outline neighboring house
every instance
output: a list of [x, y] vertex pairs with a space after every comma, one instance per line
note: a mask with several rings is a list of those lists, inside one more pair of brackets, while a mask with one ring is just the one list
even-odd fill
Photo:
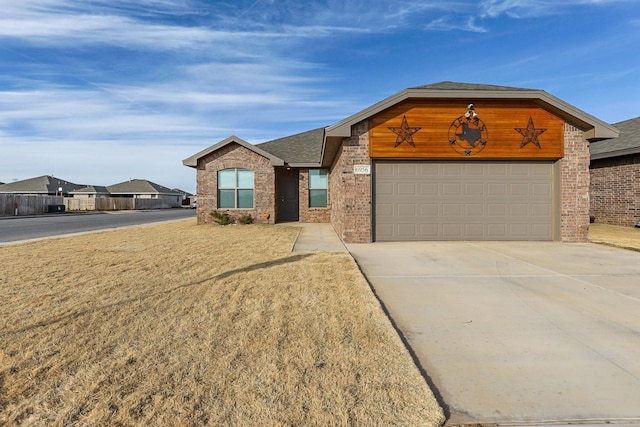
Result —
[[111, 197], [111, 194], [108, 189], [104, 186], [97, 186], [89, 185], [75, 190], [70, 192], [70, 195], [75, 198], [88, 198]]
[[590, 215], [595, 222], [623, 226], [633, 226], [639, 224], [640, 218], [640, 117], [613, 124], [620, 132], [618, 138], [592, 143], [590, 147], [591, 154], [590, 177], [590, 190], [591, 204]]
[[111, 194], [111, 197], [122, 197], [138, 199], [156, 199], [165, 201], [172, 207], [180, 207], [183, 199], [183, 194], [174, 191], [168, 188], [150, 181], [141, 179], [131, 180], [112, 185], [106, 187], [107, 191]]
[[176, 192], [174, 193], [182, 194], [183, 197], [182, 204], [183, 205], [187, 206], [194, 202], [195, 202], [195, 196], [192, 194], [183, 190], [176, 188], [175, 188], [170, 191]]
[[0, 185], [0, 194], [42, 195], [61, 196], [68, 196], [73, 191], [86, 186], [77, 184], [55, 177], [46, 175], [42, 176]]
[[586, 241], [589, 224], [589, 142], [618, 137], [617, 129], [541, 90], [448, 82], [443, 82], [404, 90], [330, 126], [255, 145], [232, 136], [184, 160], [183, 164], [197, 169], [198, 224], [210, 223], [212, 210], [227, 211], [235, 215], [250, 214], [257, 221], [273, 221], [330, 222], [342, 240], [351, 243], [392, 240], [537, 240]]

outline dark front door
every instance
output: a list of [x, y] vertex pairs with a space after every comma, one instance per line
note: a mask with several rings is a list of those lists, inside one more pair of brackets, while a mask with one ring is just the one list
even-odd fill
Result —
[[298, 169], [288, 169], [283, 168], [278, 170], [277, 177], [277, 197], [278, 203], [277, 222], [290, 222], [299, 220], [299, 174]]

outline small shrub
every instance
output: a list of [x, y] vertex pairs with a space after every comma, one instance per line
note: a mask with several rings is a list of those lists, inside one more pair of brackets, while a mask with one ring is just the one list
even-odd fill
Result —
[[253, 221], [253, 219], [251, 215], [247, 214], [240, 216], [237, 221], [241, 224], [251, 224]]
[[233, 220], [228, 213], [221, 213], [217, 211], [213, 211], [210, 213], [215, 222], [221, 225], [228, 225], [233, 223]]

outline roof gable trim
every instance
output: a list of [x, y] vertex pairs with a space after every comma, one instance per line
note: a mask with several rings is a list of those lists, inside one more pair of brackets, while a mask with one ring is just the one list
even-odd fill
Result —
[[587, 129], [582, 129], [588, 132], [587, 139], [604, 139], [617, 137], [619, 132], [616, 128], [557, 98], [542, 90], [488, 90], [466, 89], [430, 89], [422, 87], [406, 89], [377, 103], [372, 106], [341, 121], [327, 128], [325, 136], [347, 137], [351, 136], [351, 126], [369, 118], [378, 113], [394, 105], [411, 98], [433, 99], [442, 98], [464, 99], [470, 101], [477, 99], [516, 99], [539, 100], [562, 113], [565, 119], [569, 117], [587, 125]]
[[283, 166], [285, 162], [281, 159], [265, 151], [234, 135], [231, 136], [184, 160], [183, 161], [183, 165], [191, 167], [197, 167], [197, 160], [232, 143], [235, 143], [245, 148], [270, 160], [271, 166]]

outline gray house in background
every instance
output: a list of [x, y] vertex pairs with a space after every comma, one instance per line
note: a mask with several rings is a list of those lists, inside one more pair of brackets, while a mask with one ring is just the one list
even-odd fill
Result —
[[111, 195], [106, 186], [98, 186], [88, 185], [90, 186], [83, 187], [70, 192], [71, 196], [75, 198], [90, 198], [105, 197], [109, 197]]
[[42, 176], [0, 185], [0, 194], [42, 195], [60, 196], [61, 195], [67, 197], [75, 190], [86, 186], [85, 185], [77, 184], [58, 178], [48, 175]]
[[134, 179], [105, 187], [112, 197], [122, 197], [138, 199], [157, 199], [165, 201], [172, 207], [180, 207], [184, 198], [183, 194], [174, 191], [168, 188], [150, 181], [141, 179]]
[[591, 220], [597, 223], [625, 226], [634, 226], [640, 222], [640, 117], [613, 124], [620, 132], [619, 137], [602, 141], [590, 143], [590, 212]]
[[19, 215], [45, 213], [50, 205], [64, 206], [67, 211], [162, 209], [181, 207], [184, 198], [184, 194], [147, 180], [137, 179], [127, 181], [109, 186], [81, 185], [51, 176], [43, 176], [1, 185], [0, 186], [0, 214], [14, 215], [16, 203], [20, 208]]

